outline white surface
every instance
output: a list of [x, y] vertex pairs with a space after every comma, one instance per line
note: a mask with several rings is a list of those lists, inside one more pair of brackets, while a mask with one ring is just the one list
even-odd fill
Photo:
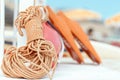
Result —
[[112, 80], [116, 79], [120, 80], [120, 72], [114, 71], [106, 68], [102, 66], [93, 65], [89, 65], [85, 64], [87, 65], [83, 65], [75, 64], [71, 59], [71, 61], [66, 63], [65, 61], [63, 64], [59, 64], [53, 80]]
[[[62, 62], [59, 64], [58, 65], [55, 73], [54, 76], [53, 80], [120, 80], [120, 72], [103, 67], [105, 66], [100, 65], [84, 64], [85, 65], [81, 64], [82, 65], [78, 64], [71, 59], [69, 58], [64, 59], [66, 58], [62, 59]], [[0, 73], [0, 79], [11, 80], [19, 80], [21, 79], [9, 78], [3, 77], [2, 73]], [[44, 78], [46, 79], [41, 79], [44, 80], [49, 80], [49, 78]]]
[[118, 47], [117, 47], [104, 43], [93, 41], [91, 41], [91, 42], [93, 46], [97, 52], [102, 58], [103, 59], [119, 59], [120, 61], [120, 48]]

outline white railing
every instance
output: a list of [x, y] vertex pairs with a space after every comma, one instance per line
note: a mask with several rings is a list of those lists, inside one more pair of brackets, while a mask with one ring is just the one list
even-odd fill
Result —
[[1, 64], [2, 58], [4, 51], [4, 20], [5, 22], [4, 17], [5, 19], [4, 13], [5, 11], [4, 0], [0, 0], [0, 58], [1, 56], [0, 61], [0, 66]]
[[[16, 18], [18, 14], [19, 8], [19, 0], [14, 0], [14, 16], [13, 21], [14, 19], [13, 23], [13, 27], [14, 25], [13, 30], [13, 34], [16, 38], [17, 37], [16, 32], [17, 34], [17, 30], [15, 26], [15, 22], [14, 24]], [[18, 45], [17, 44], [16, 40], [14, 40], [13, 43], [14, 46]]]

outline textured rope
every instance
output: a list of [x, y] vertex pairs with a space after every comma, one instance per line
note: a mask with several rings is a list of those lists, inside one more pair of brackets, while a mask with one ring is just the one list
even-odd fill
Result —
[[[26, 46], [23, 46], [17, 49], [16, 47], [12, 47], [6, 50], [6, 52], [4, 56], [2, 65], [2, 69], [5, 75], [9, 77], [22, 78], [30, 78], [34, 79], [37, 78], [41, 78], [47, 75], [48, 75], [51, 80], [52, 78], [56, 67], [57, 61], [57, 54], [53, 45], [51, 42], [44, 39], [42, 31], [42, 23], [46, 21], [48, 19], [44, 19], [43, 21], [42, 17], [43, 15], [41, 10], [41, 6], [31, 6], [23, 12], [20, 12], [16, 20], [16, 26], [20, 35], [23, 36], [23, 34], [21, 30], [21, 28], [25, 28], [27, 35], [28, 33], [27, 38], [29, 39]], [[38, 34], [40, 36], [38, 36], [33, 34]], [[27, 31], [31, 31], [32, 32], [27, 32]], [[30, 33], [34, 33], [32, 34], [34, 35], [30, 34]]]

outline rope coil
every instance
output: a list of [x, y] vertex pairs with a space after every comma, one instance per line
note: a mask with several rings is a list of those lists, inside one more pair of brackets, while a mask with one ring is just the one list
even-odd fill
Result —
[[[20, 12], [15, 22], [16, 22], [16, 26], [20, 35], [23, 36], [23, 34], [21, 30], [21, 28], [24, 28], [26, 30], [27, 36], [27, 45], [25, 46], [23, 46], [17, 49], [16, 47], [12, 47], [6, 50], [6, 52], [3, 58], [2, 69], [5, 75], [9, 77], [22, 78], [32, 79], [41, 78], [47, 75], [48, 75], [51, 80], [54, 73], [57, 63], [57, 54], [53, 45], [50, 41], [45, 40], [43, 36], [42, 25], [43, 22], [45, 22], [47, 17], [46, 16], [44, 20], [42, 17], [43, 15], [41, 10], [41, 6], [31, 6], [23, 12]], [[52, 74], [49, 73], [52, 71]], [[45, 8], [43, 9], [47, 12], [45, 9]]]

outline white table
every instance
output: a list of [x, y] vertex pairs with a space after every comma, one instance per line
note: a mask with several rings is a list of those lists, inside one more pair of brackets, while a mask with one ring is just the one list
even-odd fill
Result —
[[109, 68], [107, 68], [102, 65], [96, 66], [98, 65], [87, 65], [89, 64], [83, 65], [77, 64], [73, 61], [70, 59], [63, 59], [62, 63], [58, 65], [58, 68], [57, 69], [53, 80], [116, 80], [114, 79], [120, 80], [120, 72], [113, 70]]

